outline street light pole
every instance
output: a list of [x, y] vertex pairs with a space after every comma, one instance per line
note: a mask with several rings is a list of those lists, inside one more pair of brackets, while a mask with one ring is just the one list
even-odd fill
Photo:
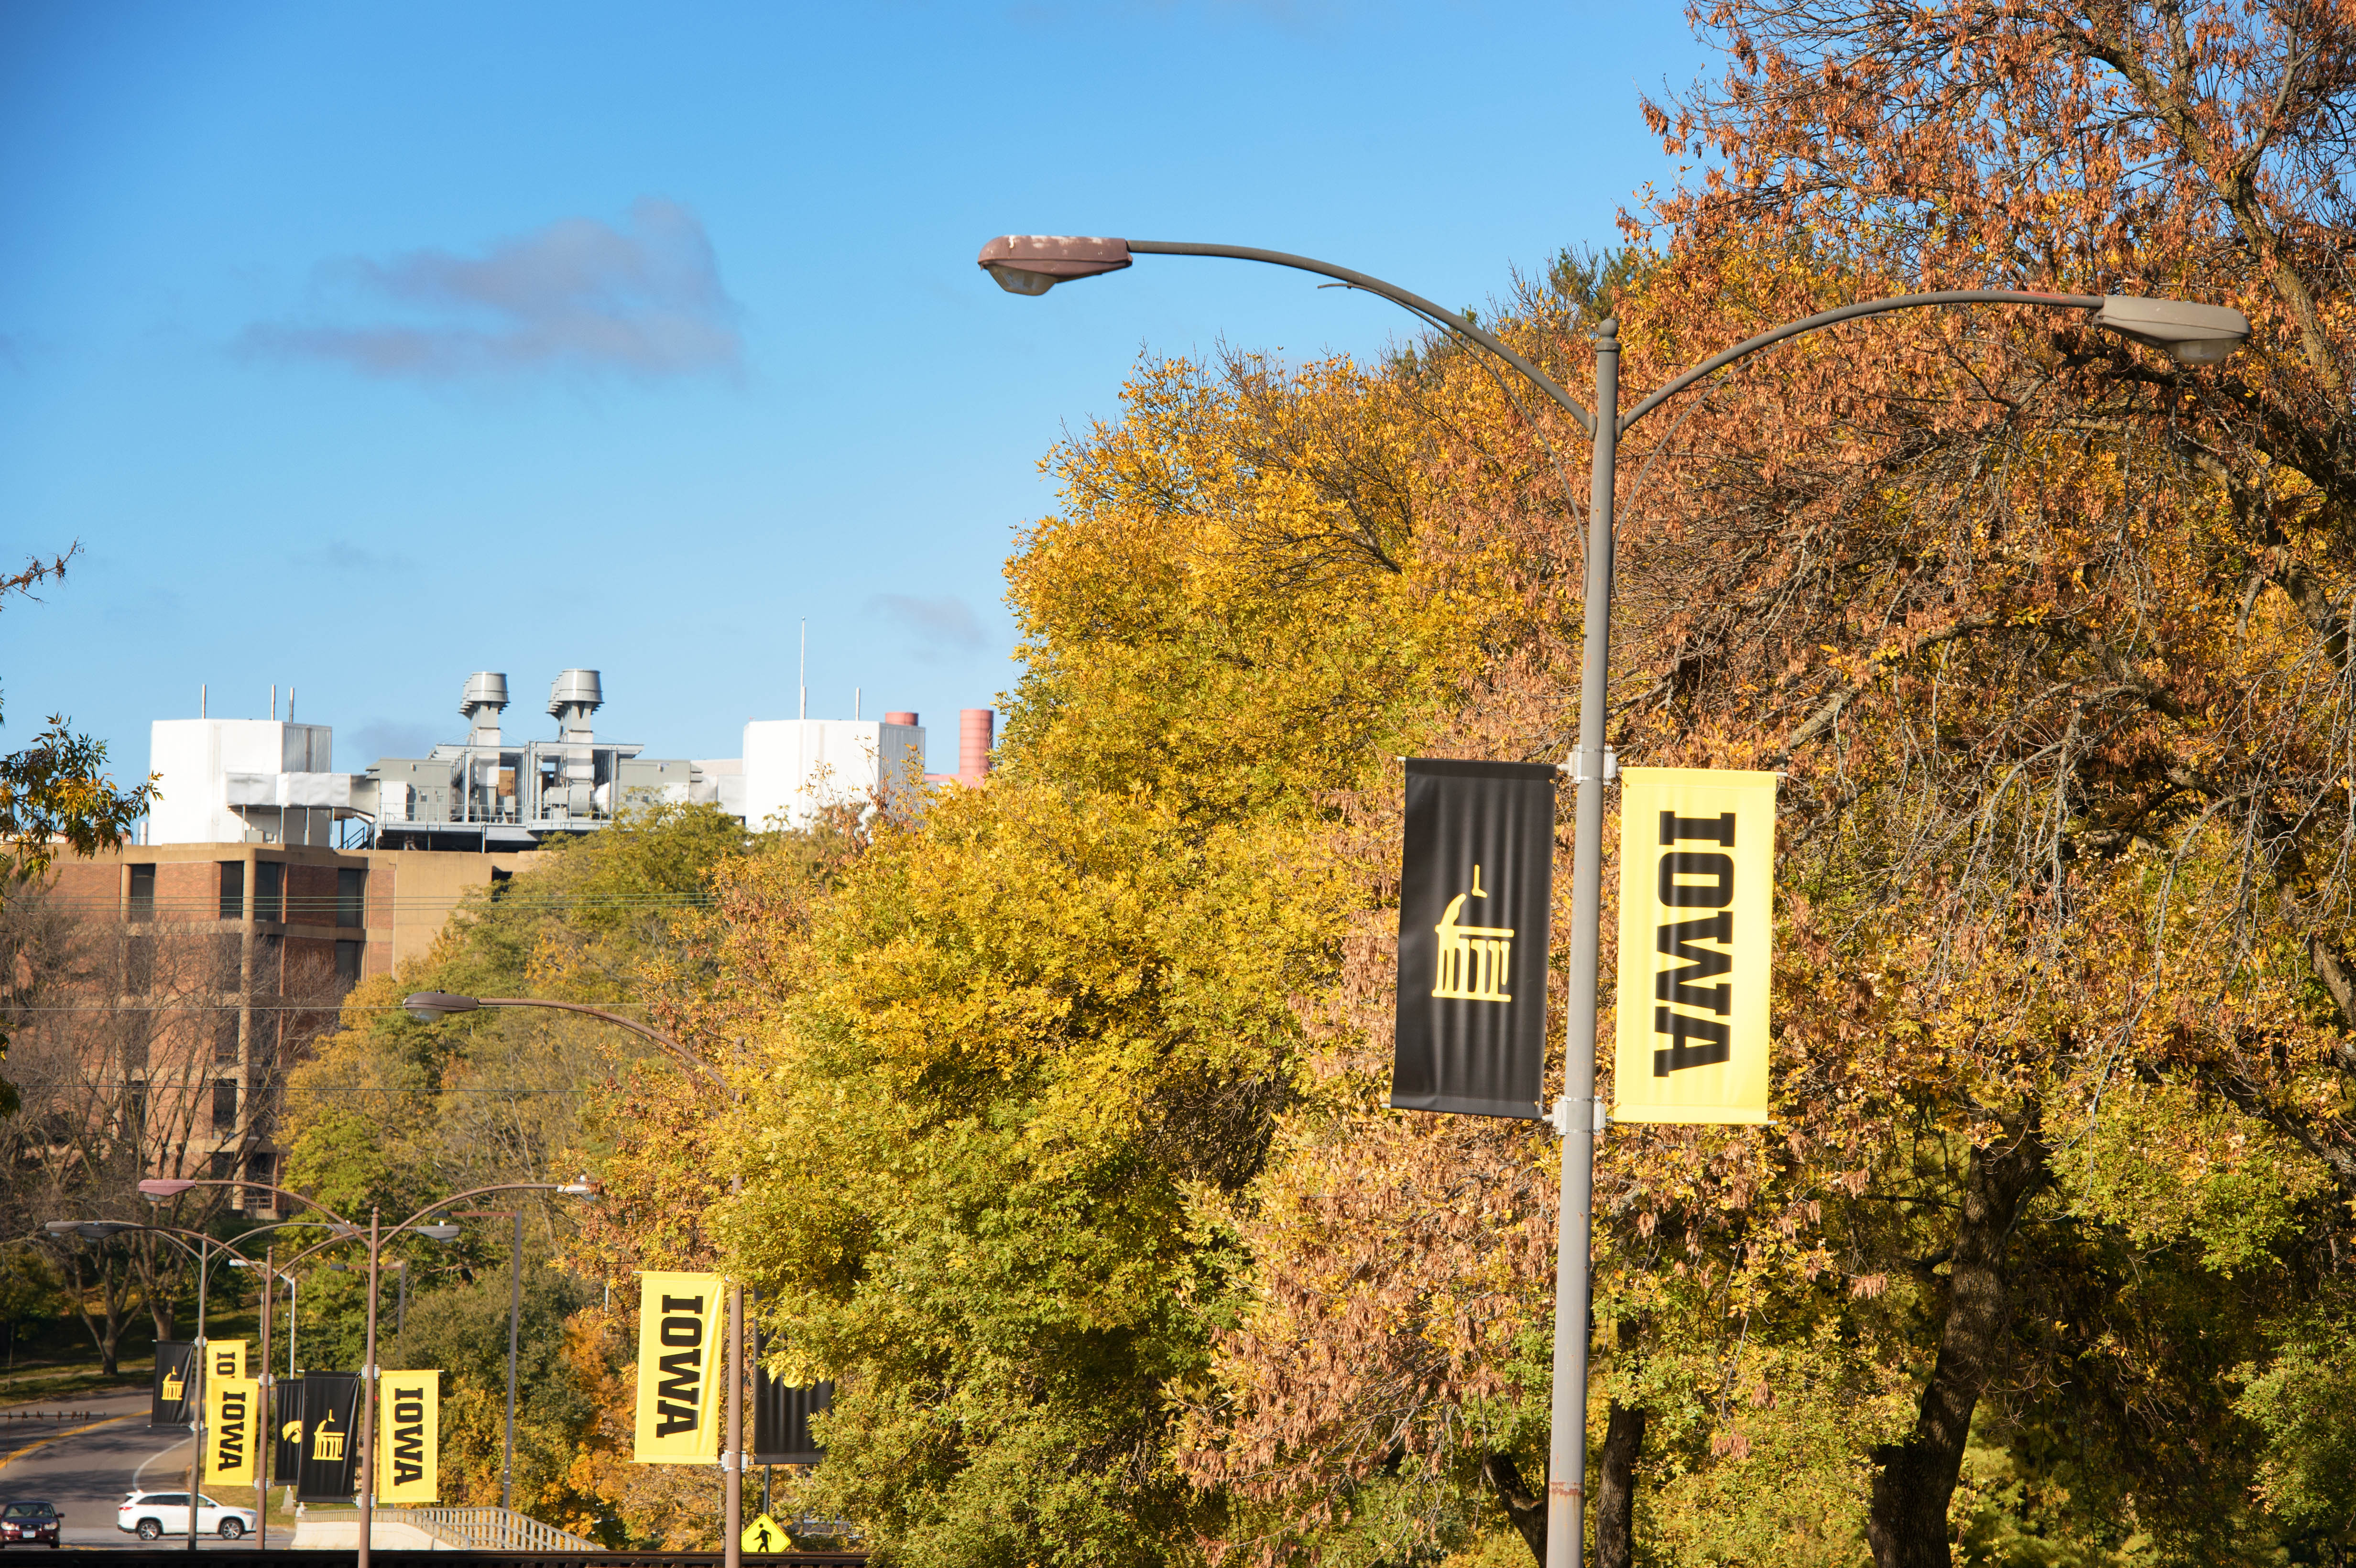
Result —
[[[745, 1466], [743, 1436], [744, 1311], [741, 1285], [732, 1281], [728, 1286], [722, 1375], [726, 1394], [725, 1447], [721, 1455], [723, 1487], [723, 1568], [741, 1568], [744, 1522], [742, 1480]], [[403, 1008], [421, 1021], [432, 1023], [450, 1015], [489, 1008], [533, 1008], [578, 1013], [622, 1027], [659, 1046], [684, 1067], [737, 1104], [742, 1097], [717, 1072], [680, 1040], [635, 1019], [585, 1004], [543, 998], [477, 997], [439, 992], [412, 993], [404, 1000]], [[731, 1195], [742, 1191], [740, 1177], [732, 1179]]]
[[[196, 1368], [191, 1427], [193, 1451], [188, 1471], [189, 1550], [195, 1551], [203, 1442], [204, 1389], [208, 1379], [206, 1327], [209, 1259], [216, 1251], [230, 1253], [232, 1267], [257, 1265], [237, 1254], [233, 1246], [200, 1231], [177, 1226], [102, 1220], [56, 1220], [46, 1222], [45, 1231], [53, 1238], [73, 1233], [93, 1242], [134, 1232], [155, 1235], [197, 1256], [199, 1265], [197, 1338], [194, 1342]], [[267, 1383], [269, 1303], [267, 1279], [261, 1317], [262, 1379]], [[257, 1486], [257, 1497], [262, 1500], [256, 1519], [266, 1532], [266, 1499]], [[250, 1236], [308, 1221], [286, 1221], [244, 1233]]]
[[1594, 1091], [1601, 924], [1601, 844], [1618, 436], [1667, 400], [1727, 366], [1795, 336], [1852, 319], [1912, 307], [2003, 304], [2094, 311], [2094, 324], [2195, 365], [2219, 363], [2247, 337], [2250, 325], [2238, 310], [2182, 301], [1993, 290], [1940, 291], [1868, 301], [1819, 314], [1749, 338], [1667, 381], [1624, 416], [1619, 414], [1617, 321], [1606, 318], [1595, 334], [1597, 406], [1592, 414], [1534, 364], [1472, 322], [1392, 283], [1312, 258], [1248, 247], [1074, 236], [1006, 235], [983, 246], [977, 262], [1010, 293], [1035, 296], [1062, 283], [1127, 269], [1136, 254], [1161, 254], [1252, 261], [1316, 273], [1386, 298], [1504, 360], [1559, 406], [1591, 440], [1593, 462], [1585, 572], [1580, 735], [1569, 767], [1576, 783], [1572, 928], [1566, 1026], [1566, 1083], [1554, 1119], [1563, 1137], [1545, 1568], [1579, 1568], [1584, 1557], [1584, 1494], [1590, 1301], [1592, 1159], [1599, 1120]]
[[[369, 1275], [363, 1372], [361, 1378], [358, 1465], [359, 1527], [356, 1568], [369, 1568], [371, 1554], [374, 1468], [372, 1444], [376, 1379], [378, 1303], [382, 1246], [406, 1231], [425, 1229], [419, 1223], [452, 1203], [497, 1192], [528, 1190], [552, 1191], [570, 1196], [592, 1196], [594, 1190], [585, 1183], [504, 1183], [471, 1189], [440, 1200], [386, 1231], [381, 1228], [380, 1211], [372, 1208], [366, 1241], [369, 1252]], [[290, 1199], [327, 1216], [339, 1230], [338, 1240], [359, 1240], [359, 1228], [322, 1204], [297, 1192], [260, 1183], [183, 1179], [148, 1179], [137, 1184], [142, 1193], [159, 1204], [199, 1186], [238, 1186]], [[438, 1240], [454, 1238], [458, 1230], [453, 1225]]]

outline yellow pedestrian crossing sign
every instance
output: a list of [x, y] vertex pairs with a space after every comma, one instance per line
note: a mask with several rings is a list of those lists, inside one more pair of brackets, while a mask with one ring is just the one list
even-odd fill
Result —
[[741, 1541], [744, 1551], [756, 1552], [772, 1552], [790, 1550], [791, 1542], [787, 1533], [765, 1512], [757, 1517], [742, 1531]]

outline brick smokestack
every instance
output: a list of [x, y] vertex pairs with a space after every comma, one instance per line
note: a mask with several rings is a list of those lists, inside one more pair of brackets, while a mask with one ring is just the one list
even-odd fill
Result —
[[884, 716], [884, 722], [887, 724], [917, 727], [920, 721], [918, 713], [911, 711], [888, 711]]
[[990, 767], [990, 756], [994, 738], [994, 710], [987, 709], [967, 709], [960, 711], [958, 781], [969, 787], [982, 784]]

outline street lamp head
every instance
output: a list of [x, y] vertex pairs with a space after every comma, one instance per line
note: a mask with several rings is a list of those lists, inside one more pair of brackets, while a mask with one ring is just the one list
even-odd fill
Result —
[[167, 1179], [142, 1179], [137, 1185], [139, 1192], [152, 1203], [160, 1204], [193, 1189], [197, 1184], [194, 1180]]
[[451, 1014], [475, 1010], [481, 1005], [476, 997], [443, 992], [422, 992], [410, 995], [402, 1005], [410, 1016], [421, 1022], [434, 1023]]
[[558, 1185], [554, 1189], [559, 1195], [584, 1199], [593, 1199], [597, 1196], [598, 1187], [584, 1171], [572, 1182]]
[[428, 1239], [441, 1243], [455, 1241], [462, 1233], [462, 1227], [450, 1222], [439, 1222], [418, 1227], [419, 1233]]
[[1041, 295], [1056, 283], [1127, 268], [1133, 263], [1127, 242], [1123, 239], [1072, 236], [1008, 235], [992, 240], [981, 249], [977, 261], [1005, 291], [1030, 296]]
[[80, 1222], [75, 1226], [75, 1233], [86, 1240], [94, 1242], [107, 1239], [122, 1232], [141, 1228], [126, 1221], [90, 1221]]
[[2246, 340], [2251, 327], [2245, 316], [2234, 308], [2175, 300], [2108, 295], [2094, 317], [2095, 325], [2168, 353], [2179, 362], [2194, 366], [2221, 363]]
[[76, 1232], [83, 1221], [61, 1219], [49, 1221], [45, 1223], [44, 1229], [50, 1236], [60, 1237]]

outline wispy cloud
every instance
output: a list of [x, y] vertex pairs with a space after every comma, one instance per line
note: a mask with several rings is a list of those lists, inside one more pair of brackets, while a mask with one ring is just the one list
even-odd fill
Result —
[[405, 569], [408, 562], [401, 557], [376, 552], [347, 540], [332, 540], [318, 549], [299, 552], [293, 558], [298, 565], [337, 571], [359, 573], [386, 572]]
[[434, 725], [378, 718], [359, 727], [347, 740], [339, 735], [337, 749], [354, 772], [363, 770], [382, 758], [423, 758], [439, 740], [448, 738], [437, 733]]
[[[318, 280], [324, 302], [345, 296], [346, 320], [256, 322], [241, 335], [238, 347], [253, 356], [326, 359], [374, 376], [443, 380], [476, 375], [549, 370], [616, 371], [644, 379], [738, 371], [743, 355], [737, 306], [723, 287], [711, 241], [695, 214], [677, 203], [649, 197], [637, 201], [622, 229], [586, 217], [562, 219], [532, 232], [495, 241], [477, 256], [425, 249], [382, 260], [351, 258], [322, 265]], [[388, 310], [391, 319], [353, 321], [348, 317]]]
[[980, 650], [985, 644], [984, 632], [970, 608], [958, 597], [948, 595], [930, 598], [899, 594], [878, 594], [869, 597], [862, 613], [889, 619], [914, 636], [926, 650], [938, 653], [970, 653]]

